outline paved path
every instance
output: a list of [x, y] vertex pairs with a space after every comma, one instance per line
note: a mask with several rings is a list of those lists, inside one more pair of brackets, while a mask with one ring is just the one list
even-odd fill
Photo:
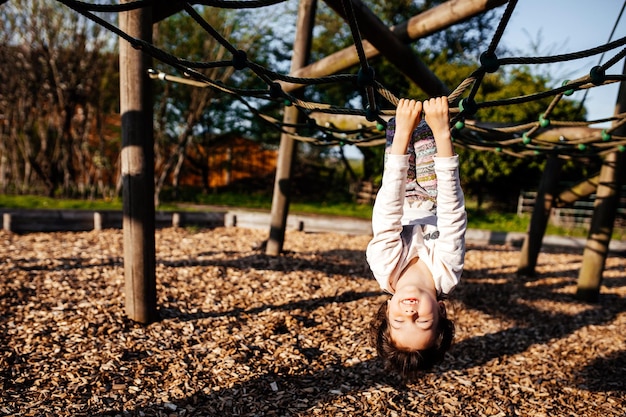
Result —
[[[20, 233], [25, 232], [75, 231], [122, 227], [122, 211], [67, 210], [18, 210], [0, 209], [2, 216], [4, 229]], [[157, 211], [156, 216], [156, 227], [185, 226], [214, 227], [224, 226], [229, 227], [243, 227], [269, 230], [271, 215], [268, 210], [255, 210], [210, 206], [188, 206], [197, 210], [177, 213]], [[371, 220], [346, 217], [305, 214], [289, 214], [286, 226], [288, 230], [298, 230], [306, 232], [329, 232], [349, 234], [371, 234]], [[527, 233], [513, 232], [499, 232], [469, 229], [466, 234], [466, 242], [470, 244], [506, 244], [521, 247]], [[543, 247], [566, 247], [584, 249], [587, 239], [558, 236], [544, 236]], [[626, 253], [626, 241], [611, 241], [609, 247], [612, 252]]]

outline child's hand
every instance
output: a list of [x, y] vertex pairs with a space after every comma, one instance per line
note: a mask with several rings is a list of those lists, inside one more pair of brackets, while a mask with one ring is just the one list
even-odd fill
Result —
[[424, 101], [423, 107], [425, 114], [425, 120], [432, 131], [435, 139], [437, 150], [437, 156], [444, 157], [453, 156], [454, 152], [451, 140], [449, 121], [449, 107], [447, 97], [443, 96], [434, 98]]
[[405, 154], [407, 150], [413, 131], [417, 126], [421, 120], [422, 102], [408, 99], [400, 99], [397, 106], [395, 119], [396, 127], [392, 145], [390, 152], [393, 154]]

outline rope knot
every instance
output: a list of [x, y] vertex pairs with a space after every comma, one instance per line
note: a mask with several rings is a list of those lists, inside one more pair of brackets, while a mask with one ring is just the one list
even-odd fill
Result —
[[480, 56], [480, 61], [482, 66], [487, 73], [493, 73], [498, 70], [500, 65], [497, 56], [492, 52], [483, 52]]
[[606, 79], [605, 69], [601, 66], [594, 66], [590, 71], [590, 78], [592, 83], [597, 86], [603, 84]]
[[360, 87], [365, 87], [374, 85], [375, 76], [375, 72], [374, 67], [368, 66], [364, 68], [362, 66], [359, 70], [357, 78], [357, 82]]
[[248, 65], [247, 55], [245, 51], [241, 50], [238, 50], [233, 56], [233, 67], [237, 70], [241, 70], [247, 67]]
[[270, 97], [275, 98], [279, 98], [283, 95], [283, 91], [281, 86], [278, 82], [274, 82], [269, 85], [269, 91]]

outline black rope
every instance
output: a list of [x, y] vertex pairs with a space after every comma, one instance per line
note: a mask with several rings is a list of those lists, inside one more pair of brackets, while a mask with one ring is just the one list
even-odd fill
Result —
[[[471, 87], [468, 97], [461, 103], [464, 103], [464, 108], [459, 116], [459, 117], [468, 116], [472, 116], [477, 110], [474, 98], [477, 93], [486, 72], [495, 72], [497, 66], [483, 64], [475, 74], [473, 77], [474, 81]], [[496, 60], [495, 51], [505, 29], [518, 1], [516, 0], [511, 0], [508, 4], [491, 41], [487, 51], [480, 57], [484, 61], [488, 60], [491, 61]]]
[[368, 113], [367, 120], [374, 120], [377, 115], [377, 108], [373, 84], [375, 80], [374, 69], [369, 65], [365, 54], [357, 20], [354, 11], [352, 0], [342, 0], [344, 11], [349, 24], [359, 60], [361, 66], [358, 77], [359, 85], [365, 89]]
[[[72, 4], [71, 9], [95, 12], [106, 12], [115, 13], [135, 10], [146, 7], [150, 7], [163, 0], [136, 0], [128, 3], [112, 4], [99, 4], [89, 3], [78, 0], [67, 0]], [[240, 1], [216, 0], [201, 0], [191, 1], [169, 0], [170, 3], [182, 3], [194, 4], [226, 9], [236, 9], [259, 8], [286, 2], [288, 0], [244, 0]], [[6, 1], [8, 0], [4, 0], [0, 5]]]
[[[382, 115], [393, 115], [394, 111], [377, 111], [373, 118], [371, 108], [375, 106], [374, 90], [392, 104], [397, 104], [399, 99], [374, 79], [373, 69], [367, 62], [351, 0], [342, 0], [354, 40], [361, 67], [360, 75], [342, 74], [313, 78], [294, 77], [276, 72], [249, 60], [244, 51], [238, 49], [202, 18], [191, 5], [198, 4], [227, 8], [245, 8], [262, 7], [283, 2], [285, 0], [245, 1], [200, 1], [180, 2], [183, 9], [209, 34], [233, 55], [233, 60], [216, 62], [192, 61], [177, 57], [143, 40], [134, 38], [92, 12], [122, 12], [152, 6], [156, 0], [138, 0], [128, 3], [113, 5], [91, 4], [76, 0], [57, 0], [105, 28], [157, 60], [185, 74], [188, 79], [230, 95], [242, 103], [252, 114], [277, 129], [298, 139], [321, 145], [346, 144], [368, 145], [385, 143]], [[489, 47], [481, 57], [481, 66], [467, 77], [449, 96], [451, 102], [460, 96], [463, 91], [471, 86], [470, 96], [460, 101], [458, 108], [450, 107], [454, 122], [485, 108], [519, 104], [555, 96], [546, 114], [566, 92], [589, 88], [614, 82], [626, 81], [625, 74], [607, 75], [605, 71], [626, 55], [626, 47], [606, 62], [591, 69], [589, 75], [556, 88], [528, 95], [478, 103], [473, 99], [486, 72], [493, 72], [503, 65], [520, 65], [543, 64], [573, 60], [611, 51], [626, 44], [626, 37], [589, 49], [572, 53], [543, 57], [518, 57], [498, 59], [494, 52], [517, 1], [511, 1], [508, 6]], [[457, 145], [476, 149], [500, 152], [521, 157], [531, 156], [540, 153], [550, 153], [573, 158], [606, 153], [616, 150], [626, 150], [626, 138], [613, 135], [612, 131], [626, 122], [626, 114], [594, 122], [613, 121], [613, 127], [583, 140], [565, 142], [556, 144], [531, 138], [528, 144], [519, 132], [537, 130], [539, 122], [530, 124], [498, 129], [481, 129], [469, 126], [464, 129], [455, 129]], [[368, 109], [354, 109], [302, 100], [284, 91], [278, 81], [304, 85], [350, 82], [356, 81], [367, 88]], [[267, 84], [267, 89], [241, 89], [210, 79], [198, 70], [229, 66], [239, 69], [248, 68]], [[264, 99], [298, 107], [306, 117], [305, 123], [289, 125], [263, 114], [250, 103], [247, 98]], [[319, 126], [311, 116], [313, 112], [365, 117], [369, 122], [378, 122], [358, 129], [343, 130], [331, 126]], [[286, 131], [285, 127], [296, 128], [296, 133]], [[299, 131], [306, 132], [308, 136], [298, 135]], [[0, 0], [0, 5], [8, 2]], [[490, 136], [497, 139], [485, 139]]]
[[[625, 0], [619, 13], [616, 19], [611, 32], [608, 38], [607, 43], [612, 40], [616, 30], [618, 26], [625, 9], [626, 9], [626, 0]], [[583, 108], [585, 102], [588, 95], [588, 90], [586, 90], [583, 95], [578, 107], [579, 111]], [[598, 60], [598, 65], [600, 65], [604, 56], [605, 52], [602, 52]]]

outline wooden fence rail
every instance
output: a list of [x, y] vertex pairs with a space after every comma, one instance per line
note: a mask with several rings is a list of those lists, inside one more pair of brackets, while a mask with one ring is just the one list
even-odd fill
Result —
[[[99, 230], [113, 228], [122, 229], [123, 211], [107, 210], [100, 211], [80, 210], [47, 210], [43, 209], [35, 210], [17, 210], [1, 209], [4, 230], [17, 233], [38, 232], [73, 231], [82, 231]], [[184, 226], [216, 227], [224, 224], [225, 213], [221, 212], [155, 212], [155, 227], [159, 228]]]
[[[594, 209], [595, 194], [591, 194], [588, 198], [579, 200], [575, 202], [570, 206], [553, 208], [550, 219], [551, 223], [557, 226], [569, 227], [582, 226], [587, 226], [590, 224]], [[518, 201], [517, 212], [518, 216], [525, 214], [531, 214], [533, 210], [537, 193], [534, 191], [522, 191], [519, 196]], [[615, 227], [626, 227], [626, 197], [620, 198], [620, 204], [616, 215], [615, 222]]]
[[[4, 230], [17, 233], [71, 231], [86, 231], [116, 228], [122, 229], [122, 211], [58, 210], [18, 210], [0, 209], [2, 216]], [[233, 210], [220, 211], [174, 212], [155, 212], [155, 228], [196, 226], [203, 228], [228, 227], [268, 228], [270, 223], [270, 213], [261, 211]], [[308, 232], [332, 232], [347, 234], [371, 234], [371, 220], [310, 215], [289, 214], [286, 228]]]

